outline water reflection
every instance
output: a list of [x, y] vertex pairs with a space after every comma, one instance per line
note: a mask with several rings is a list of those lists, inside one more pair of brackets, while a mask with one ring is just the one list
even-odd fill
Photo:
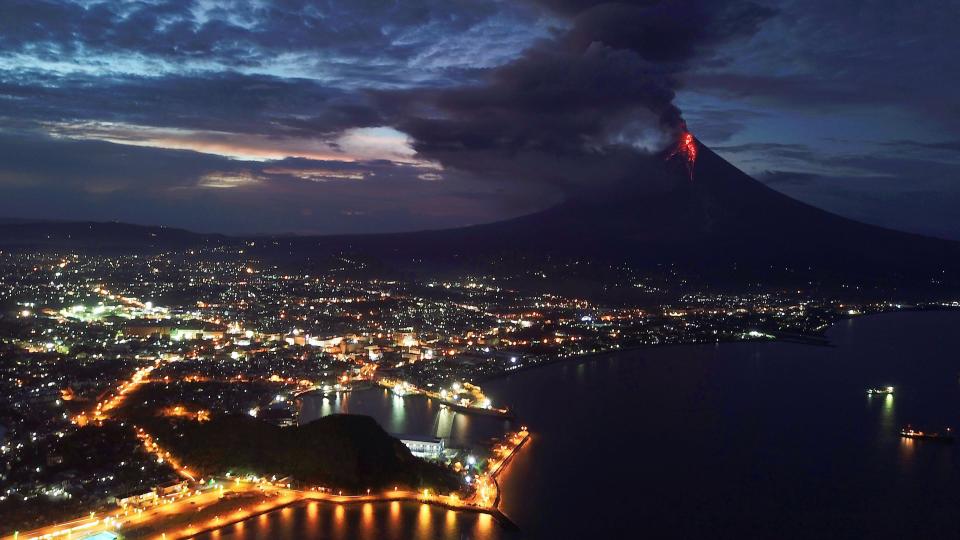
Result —
[[454, 424], [454, 420], [457, 414], [447, 408], [442, 408], [437, 415], [436, 424], [433, 434], [435, 437], [449, 439], [453, 431]]
[[452, 510], [447, 510], [445, 520], [445, 532], [447, 536], [451, 536], [455, 532], [456, 520], [456, 513]]
[[909, 466], [914, 456], [916, 442], [914, 439], [906, 437], [900, 437], [900, 447], [901, 465], [905, 466]]
[[311, 502], [268, 513], [218, 530], [196, 536], [197, 540], [298, 540], [308, 538], [327, 538], [389, 540], [503, 540], [521, 538], [519, 534], [509, 532], [500, 527], [491, 516], [483, 514], [463, 513], [419, 503], [395, 503], [368, 503], [360, 505], [335, 505]]
[[421, 504], [419, 510], [417, 525], [417, 538], [430, 538], [431, 524], [432, 524], [430, 509], [429, 505], [425, 504]]
[[372, 521], [373, 515], [373, 505], [370, 503], [365, 503], [362, 508], [363, 522], [365, 527], [369, 527]]
[[[406, 413], [405, 400], [402, 396], [391, 395], [391, 413], [389, 429], [396, 433], [402, 432], [404, 427], [406, 424]], [[388, 392], [385, 389], [384, 392]]]
[[[330, 399], [328, 397], [324, 396], [321, 400], [320, 416], [327, 416], [333, 413], [335, 409], [332, 404]], [[339, 400], [339, 396], [334, 399]]]
[[898, 435], [900, 426], [896, 423], [894, 394], [886, 394], [879, 396], [871, 394], [867, 396], [868, 407], [879, 407], [879, 419], [878, 426], [880, 433], [880, 438], [889, 440], [893, 436]]
[[887, 394], [884, 399], [883, 410], [882, 418], [883, 418], [885, 424], [889, 424], [892, 425], [894, 418], [893, 414], [894, 408], [894, 396], [891, 394]]
[[484, 444], [491, 438], [500, 437], [512, 427], [502, 419], [458, 413], [430, 399], [420, 396], [399, 397], [384, 389], [369, 389], [325, 396], [318, 394], [308, 394], [301, 397], [299, 423], [304, 424], [327, 415], [339, 413], [362, 414], [373, 417], [390, 433], [397, 435], [412, 435], [438, 437], [446, 440], [448, 446], [466, 448]]

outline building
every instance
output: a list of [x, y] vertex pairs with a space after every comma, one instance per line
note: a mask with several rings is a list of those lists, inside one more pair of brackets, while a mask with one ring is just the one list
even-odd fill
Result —
[[154, 487], [153, 492], [160, 497], [164, 497], [189, 491], [189, 484], [184, 480], [176, 481]]
[[179, 327], [172, 330], [170, 334], [171, 339], [178, 341], [182, 340], [189, 341], [201, 338], [203, 334], [203, 329], [198, 327]]
[[123, 335], [127, 337], [137, 337], [146, 338], [158, 336], [170, 336], [172, 329], [172, 325], [153, 321], [144, 321], [132, 321], [125, 325], [122, 330]]
[[443, 455], [445, 447], [443, 439], [434, 437], [425, 437], [406, 435], [400, 436], [401, 442], [408, 447], [414, 456], [426, 459], [440, 459]]
[[158, 498], [156, 491], [150, 491], [145, 493], [135, 490], [134, 492], [118, 495], [115, 499], [118, 506], [122, 508], [126, 508], [131, 507], [135, 508], [154, 505]]
[[279, 407], [270, 407], [261, 409], [257, 412], [257, 418], [264, 421], [280, 427], [288, 427], [297, 425], [297, 417], [294, 411], [287, 408]]
[[198, 339], [211, 340], [222, 340], [226, 334], [226, 329], [219, 325], [215, 325], [207, 323], [199, 324], [185, 324], [171, 330], [170, 335], [171, 339], [178, 341], [181, 340], [190, 341]]

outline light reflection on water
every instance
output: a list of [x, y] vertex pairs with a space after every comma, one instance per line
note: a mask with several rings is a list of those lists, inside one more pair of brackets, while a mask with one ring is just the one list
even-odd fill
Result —
[[882, 406], [881, 419], [881, 426], [888, 431], [893, 430], [895, 433], [897, 426], [895, 425], [894, 402], [894, 396], [891, 394], [887, 394], [884, 398]]
[[[391, 399], [391, 421], [390, 428], [393, 432], [398, 433], [404, 429], [406, 416], [405, 399], [400, 396], [393, 395]], [[385, 388], [383, 392], [387, 392]]]
[[328, 395], [310, 394], [302, 396], [299, 423], [304, 424], [330, 414], [341, 413], [369, 415], [376, 419], [387, 432], [396, 435], [434, 436], [446, 439], [448, 446], [464, 448], [485, 445], [489, 439], [501, 436], [515, 426], [502, 419], [458, 413], [422, 396], [399, 397], [384, 389], [367, 389], [339, 394], [333, 393]]
[[275, 511], [207, 533], [194, 537], [199, 540], [282, 540], [307, 539], [408, 540], [495, 540], [520, 538], [500, 528], [492, 517], [485, 514], [463, 513], [419, 503], [403, 503], [394, 501], [389, 503], [367, 503], [360, 505], [339, 505], [311, 502]]

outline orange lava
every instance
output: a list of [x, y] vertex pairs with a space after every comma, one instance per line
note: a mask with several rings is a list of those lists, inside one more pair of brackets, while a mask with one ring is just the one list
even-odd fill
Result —
[[691, 180], [693, 180], [694, 172], [694, 168], [697, 157], [698, 150], [697, 143], [692, 133], [684, 129], [676, 147], [668, 158], [668, 160], [673, 158], [678, 155], [684, 160]]

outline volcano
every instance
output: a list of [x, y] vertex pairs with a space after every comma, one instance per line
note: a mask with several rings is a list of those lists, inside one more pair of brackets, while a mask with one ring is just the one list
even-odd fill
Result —
[[684, 268], [708, 280], [735, 284], [739, 282], [824, 283], [882, 283], [895, 286], [939, 287], [949, 281], [960, 285], [960, 243], [886, 229], [841, 217], [790, 198], [753, 179], [697, 141], [695, 178], [690, 178], [690, 161], [654, 155], [643, 168], [616, 185], [585, 191], [548, 210], [506, 221], [456, 229], [412, 233], [282, 239], [279, 247], [292, 253], [334, 249], [427, 265], [459, 261], [465, 265], [499, 257], [530, 260], [545, 257], [586, 258], [626, 263], [639, 268], [672, 265]]
[[563, 203], [544, 211], [505, 221], [456, 229], [388, 234], [324, 236], [283, 236], [249, 239], [194, 234], [167, 228], [146, 228], [120, 224], [14, 223], [0, 224], [0, 245], [56, 245], [58, 239], [89, 247], [145, 247], [164, 248], [253, 242], [255, 255], [294, 263], [315, 260], [334, 254], [348, 254], [378, 260], [398, 269], [430, 271], [446, 268], [478, 269], [495, 260], [512, 260], [525, 264], [542, 260], [581, 259], [629, 264], [637, 269], [675, 267], [712, 282], [734, 285], [749, 283], [860, 285], [866, 283], [897, 287], [960, 291], [960, 243], [890, 230], [841, 217], [790, 198], [753, 179], [695, 140], [696, 174], [691, 180], [689, 159], [669, 159], [671, 155], [652, 156], [619, 183], [575, 193]]

